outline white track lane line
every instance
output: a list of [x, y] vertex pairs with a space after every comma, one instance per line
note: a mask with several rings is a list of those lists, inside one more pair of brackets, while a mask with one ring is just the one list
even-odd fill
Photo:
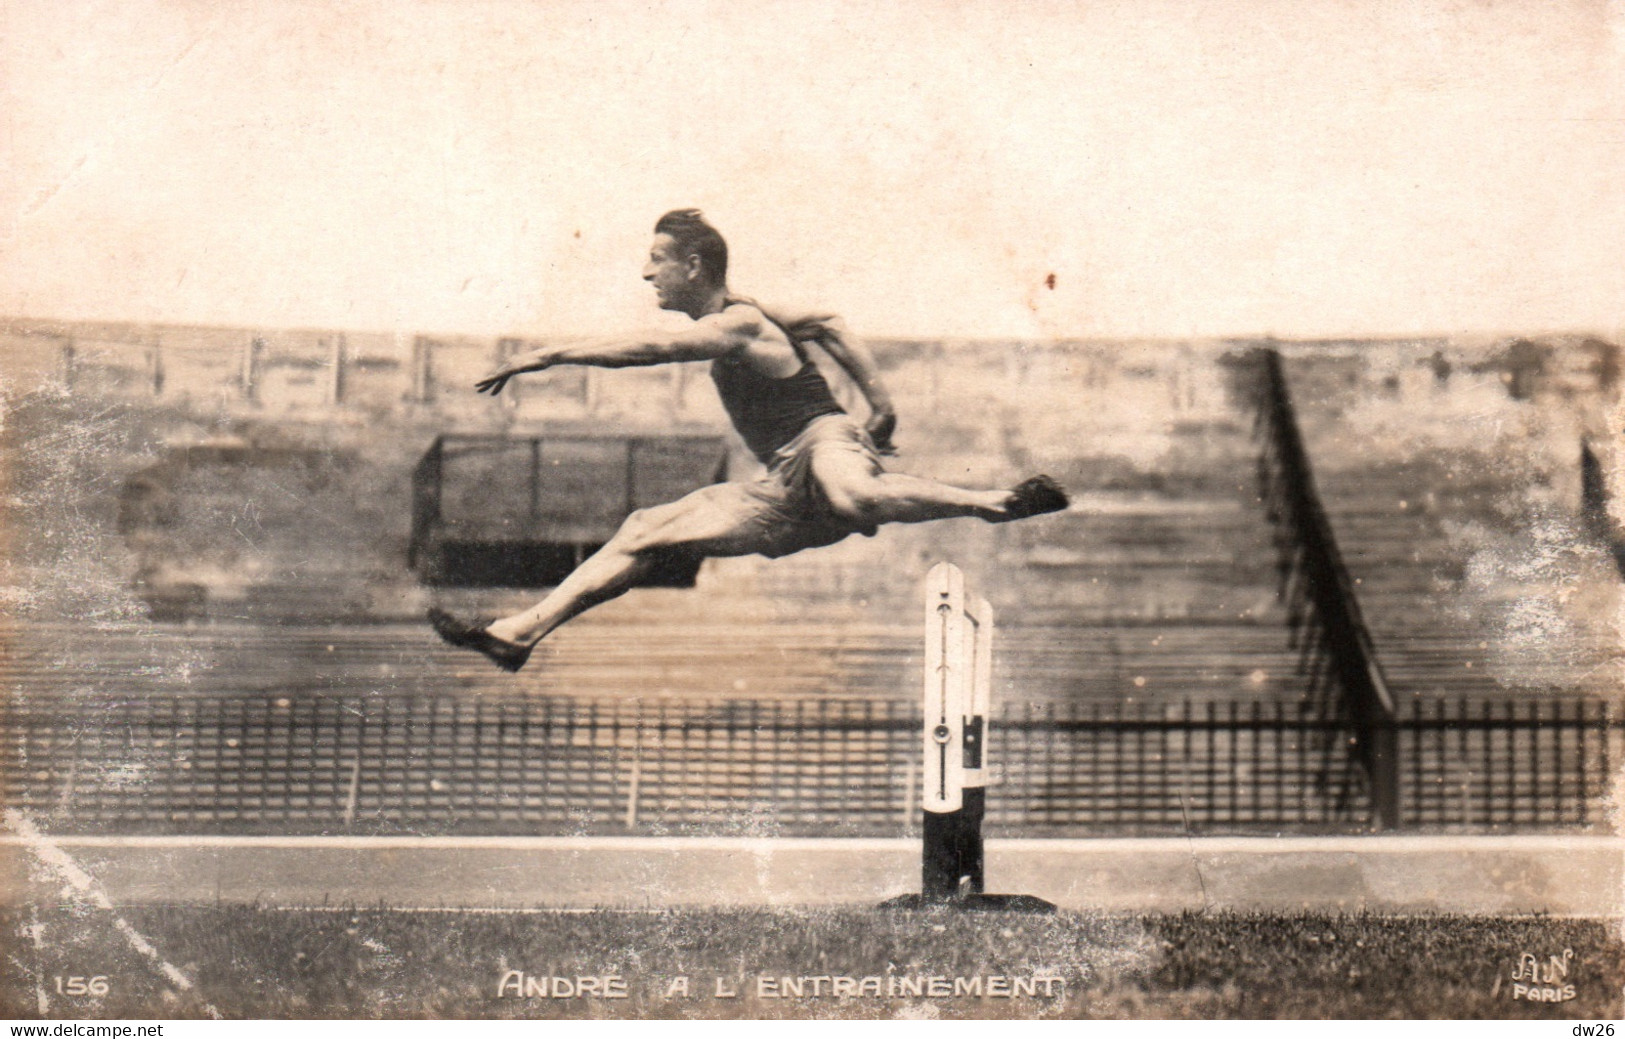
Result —
[[[162, 957], [158, 950], [117, 913], [116, 908], [92, 877], [46, 835], [22, 812], [9, 808], [4, 811], [4, 823], [40, 861], [96, 906], [112, 914], [115, 928], [137, 952], [155, 965], [156, 969], [179, 991], [190, 991], [194, 985], [185, 974]], [[210, 1004], [204, 1003], [203, 1008], [213, 1019], [220, 1020], [223, 1016]]]

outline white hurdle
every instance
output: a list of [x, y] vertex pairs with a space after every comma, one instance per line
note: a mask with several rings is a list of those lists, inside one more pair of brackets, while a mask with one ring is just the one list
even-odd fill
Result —
[[984, 850], [981, 829], [986, 807], [987, 763], [986, 746], [991, 712], [993, 611], [985, 599], [967, 596], [963, 573], [952, 563], [939, 563], [931, 569], [926, 580], [923, 702], [922, 893], [888, 901], [887, 907], [955, 906], [960, 908], [1053, 911], [1054, 906], [1029, 895], [985, 895]]
[[963, 573], [951, 563], [939, 563], [928, 574], [925, 602], [924, 710], [925, 810], [939, 815], [961, 811], [968, 791], [986, 788], [984, 748], [991, 682], [992, 609], [984, 598], [966, 602]]

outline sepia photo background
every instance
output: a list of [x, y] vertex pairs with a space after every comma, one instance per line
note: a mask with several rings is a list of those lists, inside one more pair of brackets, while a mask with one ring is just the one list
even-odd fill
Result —
[[[0, 7], [0, 385], [4, 403], [0, 590], [11, 724], [29, 735], [7, 762], [5, 801], [47, 836], [918, 837], [919, 581], [935, 561], [956, 561], [999, 613], [996, 694], [1009, 706], [988, 830], [995, 838], [1354, 835], [1380, 828], [1359, 769], [1322, 740], [1353, 724], [1319, 684], [1281, 490], [1318, 489], [1399, 710], [1416, 731], [1404, 831], [1424, 836], [1615, 835], [1625, 523], [1619, 350], [1625, 331], [1625, 5], [1615, 2], [853, 3], [21, 2]], [[754, 470], [698, 365], [519, 378], [499, 400], [472, 391], [514, 342], [681, 324], [639, 280], [656, 217], [698, 206], [731, 243], [730, 286], [767, 303], [837, 312], [874, 349], [900, 413], [895, 469], [975, 487], [1051, 472], [1075, 498], [1066, 514], [1001, 528], [963, 521], [883, 531], [789, 558], [708, 560], [690, 586], [642, 589], [565, 627], [516, 678], [439, 644], [420, 617], [431, 604], [489, 616], [532, 601], [548, 581], [493, 577], [511, 558], [441, 556], [447, 523], [526, 531], [549, 546], [525, 573], [557, 573], [631, 508]], [[577, 875], [547, 892], [513, 872], [374, 889], [361, 873], [260, 876], [249, 869], [224, 901], [530, 904], [648, 901], [724, 879]], [[90, 871], [134, 903], [209, 901], [203, 875], [106, 859]], [[1269, 387], [1272, 350], [1315, 477], [1281, 466]], [[1516, 950], [1490, 935], [1474, 999], [1432, 1006], [1505, 1009]], [[1619, 911], [1621, 894], [1519, 873], [1504, 906], [1550, 897]], [[1130, 878], [1066, 898], [1130, 912], [1173, 908]], [[385, 1001], [280, 1003], [251, 998], [249, 1012], [386, 1014]], [[1618, 1011], [1617, 940], [1578, 1005]], [[1153, 971], [1156, 943], [1090, 931], [1091, 946]], [[39, 865], [7, 858], [13, 912], [37, 904]], [[1384, 895], [1327, 886], [1304, 904], [1381, 909]], [[473, 1003], [443, 994], [392, 1012], [466, 1013]], [[395, 963], [377, 983], [398, 998], [423, 980]], [[1050, 737], [1099, 724], [1159, 739]], [[29, 1013], [64, 1005], [19, 973]], [[1128, 1000], [1111, 1014], [1161, 1016], [1175, 1004]], [[1099, 1013], [1077, 1001], [1005, 1014]], [[217, 995], [228, 965], [199, 953]], [[861, 396], [832, 373], [839, 397], [861, 415]], [[864, 882], [898, 894], [916, 875]], [[532, 725], [546, 752], [508, 736]]]

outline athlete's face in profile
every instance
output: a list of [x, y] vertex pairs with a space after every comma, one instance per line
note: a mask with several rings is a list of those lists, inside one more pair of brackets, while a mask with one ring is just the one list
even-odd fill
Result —
[[664, 233], [654, 236], [649, 259], [641, 276], [654, 287], [659, 307], [670, 310], [682, 310], [693, 293], [696, 280], [695, 272], [688, 258], [680, 256], [675, 239]]

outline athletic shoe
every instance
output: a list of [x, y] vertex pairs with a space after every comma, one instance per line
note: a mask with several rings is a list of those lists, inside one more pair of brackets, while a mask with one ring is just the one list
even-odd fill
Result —
[[532, 652], [532, 647], [505, 641], [490, 634], [486, 629], [492, 621], [485, 619], [465, 622], [438, 608], [430, 608], [427, 613], [428, 620], [438, 635], [450, 645], [473, 650], [483, 654], [502, 669], [511, 673], [522, 669]]
[[1049, 475], [1040, 475], [1027, 479], [1013, 489], [1005, 503], [1006, 514], [1001, 521], [1014, 521], [1065, 509], [1070, 501], [1065, 491]]

